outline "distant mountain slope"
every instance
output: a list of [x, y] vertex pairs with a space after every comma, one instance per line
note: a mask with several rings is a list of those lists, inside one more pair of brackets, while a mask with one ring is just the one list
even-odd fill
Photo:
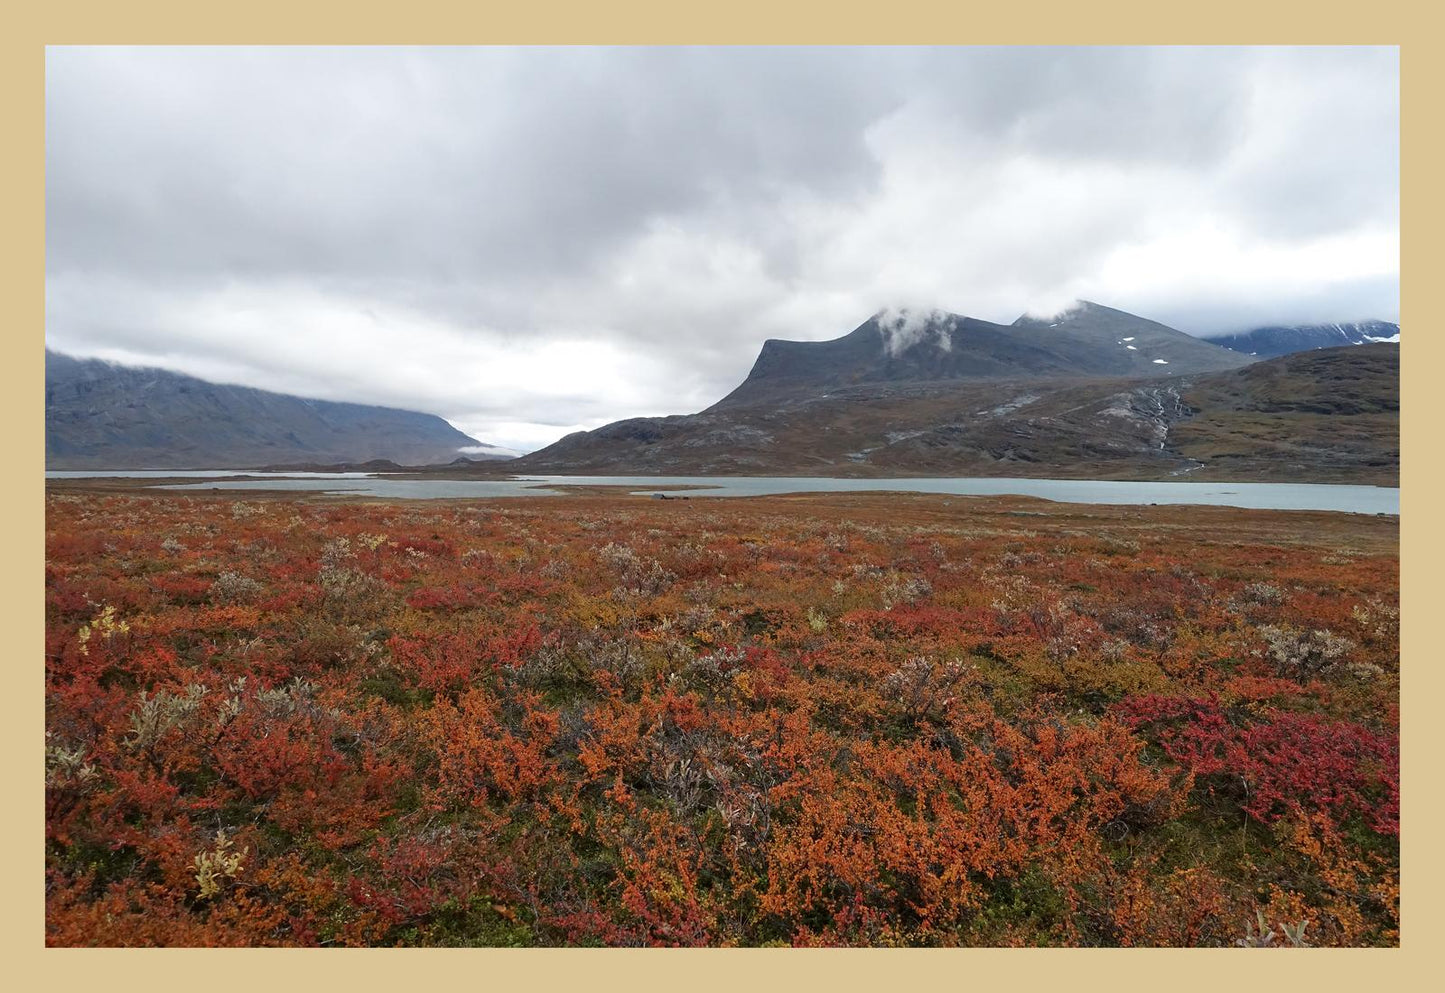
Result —
[[1030, 378], [859, 384], [819, 393], [803, 389], [790, 399], [773, 393], [733, 399], [695, 415], [630, 419], [571, 436], [513, 463], [519, 471], [569, 473], [848, 475], [859, 476], [958, 475], [1120, 478], [1211, 478], [1396, 483], [1398, 479], [1398, 346], [1376, 345], [1285, 357], [1230, 370], [1172, 377]]
[[1399, 461], [1399, 348], [1397, 344], [1377, 343], [1287, 354], [1226, 375], [1202, 377], [1181, 392], [1184, 402], [1199, 413], [1177, 424], [1170, 432], [1168, 444], [1182, 455], [1206, 465], [1211, 473], [1246, 478], [1292, 478], [1297, 474], [1364, 479], [1398, 485]]
[[1019, 317], [1012, 326], [1018, 334], [1030, 334], [1042, 341], [1057, 341], [1063, 335], [1072, 343], [1068, 353], [1079, 361], [1071, 370], [1077, 374], [1100, 375], [1179, 375], [1239, 368], [1249, 362], [1215, 344], [1154, 321], [1088, 301], [1081, 301], [1073, 308], [1053, 318]]
[[1302, 351], [1351, 345], [1388, 342], [1399, 343], [1399, 324], [1381, 321], [1360, 322], [1286, 326], [1267, 326], [1236, 334], [1207, 338], [1209, 342], [1243, 354], [1265, 358]]
[[957, 380], [998, 380], [1043, 377], [1106, 376], [1169, 376], [1233, 368], [1247, 364], [1247, 358], [1158, 323], [1090, 302], [1080, 302], [1074, 309], [1046, 321], [1023, 316], [1009, 326], [941, 312], [877, 314], [844, 337], [828, 341], [767, 340], [746, 380], [712, 409], [782, 397], [793, 398], [867, 384], [891, 384]]
[[221, 385], [167, 371], [78, 359], [46, 350], [46, 465], [53, 469], [196, 468], [246, 468], [279, 464], [357, 462], [380, 459], [411, 465], [449, 462], [458, 457], [458, 449], [481, 444], [434, 415], [382, 407], [306, 399], [237, 386]]

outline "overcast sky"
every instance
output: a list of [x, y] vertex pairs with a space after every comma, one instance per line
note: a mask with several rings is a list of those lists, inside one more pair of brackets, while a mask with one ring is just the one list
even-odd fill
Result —
[[919, 49], [287, 49], [51, 48], [47, 61], [47, 344], [53, 348], [291, 393], [433, 411], [483, 441], [526, 450], [620, 417], [697, 411], [723, 396], [745, 376], [764, 338], [837, 338], [886, 306], [935, 307], [1003, 323], [1084, 297], [1204, 335], [1266, 324], [1399, 317], [1399, 78], [1397, 49]]

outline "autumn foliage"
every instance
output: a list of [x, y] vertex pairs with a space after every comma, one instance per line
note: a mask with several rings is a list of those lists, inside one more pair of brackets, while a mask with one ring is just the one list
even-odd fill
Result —
[[59, 945], [1236, 945], [1257, 918], [1304, 928], [1308, 945], [1390, 945], [1398, 943], [1399, 734], [1398, 569], [1394, 520], [1201, 508], [1064, 508], [1039, 502], [867, 496], [655, 503], [621, 496], [394, 504], [56, 492], [48, 497], [46, 583], [46, 889], [48, 942]]

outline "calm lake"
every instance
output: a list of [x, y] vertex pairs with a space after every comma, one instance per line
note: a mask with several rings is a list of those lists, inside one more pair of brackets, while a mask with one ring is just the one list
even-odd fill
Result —
[[[685, 491], [689, 497], [742, 497], [804, 492], [854, 492], [881, 491], [948, 494], [964, 496], [1022, 495], [1062, 502], [1105, 504], [1187, 504], [1228, 506], [1253, 509], [1312, 510], [1399, 515], [1399, 488], [1355, 485], [1271, 483], [1153, 482], [1008, 478], [916, 478], [870, 479], [812, 477], [582, 476], [540, 476], [499, 480], [411, 480], [364, 473], [267, 473], [217, 470], [203, 471], [148, 470], [144, 471], [47, 471], [46, 478], [126, 477], [130, 478], [197, 477], [215, 481], [171, 485], [167, 489], [296, 490], [386, 498], [441, 499], [563, 495], [548, 485], [622, 486], [644, 495], [668, 486], [700, 486], [708, 489]], [[245, 475], [244, 480], [220, 480], [215, 477]]]

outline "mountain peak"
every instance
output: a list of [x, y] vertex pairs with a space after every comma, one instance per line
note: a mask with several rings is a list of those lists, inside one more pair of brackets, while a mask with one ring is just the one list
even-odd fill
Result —
[[1136, 317], [1128, 312], [1106, 306], [1090, 300], [1077, 299], [1062, 309], [1051, 313], [1026, 312], [1018, 317], [1011, 326], [1018, 327], [1053, 327], [1087, 318], [1096, 318], [1107, 316]]
[[1025, 315], [1008, 326], [931, 308], [889, 307], [879, 311], [847, 335], [828, 341], [792, 341], [772, 339], [765, 342], [747, 379], [716, 406], [817, 396], [853, 386], [936, 382], [954, 380], [1012, 380], [1101, 376], [1164, 376], [1229, 369], [1248, 364], [1251, 359], [1153, 321], [1089, 301], [1079, 301], [1066, 316], [1045, 320]]

